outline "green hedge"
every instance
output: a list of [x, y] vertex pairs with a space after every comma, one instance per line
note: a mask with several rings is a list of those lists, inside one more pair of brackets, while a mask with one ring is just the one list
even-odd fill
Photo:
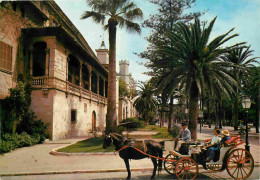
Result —
[[[137, 119], [138, 118], [129, 118], [125, 119], [121, 122], [119, 123], [133, 122], [133, 123], [128, 125], [128, 129], [130, 131], [132, 131], [139, 128], [143, 128], [145, 126], [145, 122]], [[124, 131], [127, 130], [127, 129], [124, 125], [124, 127], [120, 126], [119, 129], [120, 131]]]
[[20, 134], [15, 133], [11, 134], [4, 134], [1, 140], [0, 141], [0, 153], [4, 153], [9, 152], [17, 148], [31, 146], [38, 143], [42, 143], [43, 142], [41, 136], [38, 134], [31, 135], [31, 136], [25, 132], [23, 132]]

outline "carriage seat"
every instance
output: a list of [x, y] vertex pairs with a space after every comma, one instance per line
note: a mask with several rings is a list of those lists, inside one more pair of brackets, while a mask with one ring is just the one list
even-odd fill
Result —
[[187, 157], [191, 157], [191, 155], [183, 155], [173, 150], [174, 151], [169, 151], [169, 153], [175, 156], [182, 158]]
[[215, 162], [208, 162], [205, 164], [210, 165], [215, 165], [213, 164], [222, 165], [223, 164], [223, 160], [227, 151], [232, 147], [221, 147], [220, 150], [219, 160]]
[[226, 141], [224, 145], [226, 147], [234, 146], [236, 143], [240, 141], [240, 135], [236, 136], [231, 137], [231, 139]]

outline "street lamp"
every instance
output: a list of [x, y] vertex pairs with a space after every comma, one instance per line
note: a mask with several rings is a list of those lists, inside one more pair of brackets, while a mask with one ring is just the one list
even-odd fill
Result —
[[251, 104], [250, 98], [249, 98], [245, 96], [243, 96], [242, 101], [242, 105], [245, 110], [246, 108], [246, 123], [245, 121], [246, 127], [246, 142], [245, 149], [250, 152], [250, 148], [248, 138], [248, 109], [250, 108]]
[[201, 110], [198, 111], [198, 115], [200, 122], [200, 134], [201, 132], [202, 121], [203, 115], [203, 111]]

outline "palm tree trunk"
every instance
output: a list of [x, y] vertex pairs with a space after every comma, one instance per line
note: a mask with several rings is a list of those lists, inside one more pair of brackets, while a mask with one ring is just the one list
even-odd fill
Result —
[[223, 103], [218, 103], [218, 112], [217, 116], [218, 114], [219, 124], [219, 128], [222, 129], [222, 117], [223, 119], [222, 113], [223, 115], [222, 111], [222, 107], [221, 104]]
[[169, 130], [172, 129], [172, 125], [173, 113], [173, 96], [171, 96], [170, 102], [170, 106], [169, 115], [168, 128]]
[[238, 90], [236, 86], [235, 91], [236, 92], [234, 105], [233, 116], [232, 118], [234, 123], [234, 130], [237, 131], [238, 129], [238, 97], [237, 99]]
[[260, 109], [259, 104], [260, 106], [259, 101], [259, 94], [258, 92], [255, 98], [256, 108], [255, 122], [256, 132], [257, 133], [259, 133], [259, 125], [260, 117], [259, 119], [260, 115], [259, 107]]
[[188, 126], [191, 132], [191, 139], [196, 140], [197, 138], [197, 128], [198, 110], [198, 101], [199, 91], [196, 82], [194, 81], [191, 86], [190, 92], [189, 109], [189, 126]]
[[116, 28], [117, 22], [111, 21], [110, 22], [111, 18], [109, 21], [109, 64], [108, 83], [108, 101], [107, 108], [106, 127], [106, 133], [115, 132], [117, 128], [117, 120], [116, 101]]

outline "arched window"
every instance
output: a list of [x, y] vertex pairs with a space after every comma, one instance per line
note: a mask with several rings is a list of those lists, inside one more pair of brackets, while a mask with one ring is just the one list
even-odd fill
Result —
[[104, 81], [100, 76], [99, 81], [99, 95], [104, 96]]
[[80, 65], [79, 61], [74, 57], [75, 56], [69, 55], [68, 71], [68, 81], [74, 84], [79, 86], [80, 78]]
[[91, 78], [91, 91], [95, 93], [97, 93], [97, 77], [96, 73], [92, 71], [91, 75], [92, 73]]
[[83, 64], [82, 67], [82, 86], [83, 88], [88, 90], [89, 88], [89, 71], [86, 65]]
[[44, 76], [45, 74], [46, 57], [46, 52], [47, 44], [44, 42], [38, 42], [33, 45], [33, 76]]

